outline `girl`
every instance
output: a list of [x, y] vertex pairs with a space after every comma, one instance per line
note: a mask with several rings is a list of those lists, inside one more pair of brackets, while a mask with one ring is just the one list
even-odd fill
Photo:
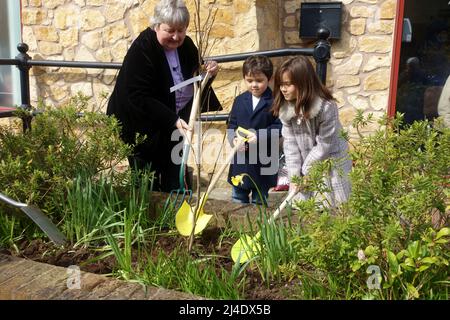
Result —
[[[338, 117], [338, 108], [331, 93], [320, 81], [316, 74], [313, 66], [309, 59], [303, 56], [298, 56], [285, 61], [279, 69], [275, 76], [273, 114], [279, 117], [282, 123], [282, 135], [284, 139], [283, 147], [290, 181], [292, 176], [306, 177], [311, 167], [315, 162], [331, 158], [338, 158], [330, 173], [330, 177], [326, 181], [331, 190], [326, 196], [332, 207], [348, 200], [351, 187], [348, 178], [348, 174], [351, 169], [351, 161], [348, 156], [348, 143], [339, 135], [342, 127]], [[296, 200], [304, 200], [309, 198], [313, 195], [308, 192], [300, 192]], [[299, 186], [291, 183], [291, 190]]]

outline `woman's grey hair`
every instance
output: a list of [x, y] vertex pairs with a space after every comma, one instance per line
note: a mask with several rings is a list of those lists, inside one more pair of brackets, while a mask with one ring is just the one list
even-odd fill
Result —
[[189, 26], [190, 17], [189, 12], [185, 3], [183, 0], [161, 0], [155, 7], [154, 11], [154, 15], [151, 20], [151, 27], [154, 28], [163, 23], [168, 24], [172, 26]]

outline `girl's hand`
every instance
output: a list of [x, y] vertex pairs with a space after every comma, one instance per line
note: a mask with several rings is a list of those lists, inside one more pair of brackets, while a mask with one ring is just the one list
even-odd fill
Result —
[[311, 182], [311, 180], [309, 176], [307, 175], [302, 177], [302, 183], [301, 188], [304, 189], [310, 186]]
[[296, 188], [297, 191], [307, 191], [310, 186], [311, 181], [309, 177], [310, 176], [302, 176], [300, 182], [300, 184], [298, 184], [291, 182], [290, 185], [290, 191], [291, 189], [292, 188]]
[[295, 184], [297, 183], [290, 182], [290, 186], [289, 190], [304, 191], [305, 191], [310, 187], [311, 179], [310, 180], [309, 176], [302, 176], [300, 182], [300, 184]]
[[292, 182], [290, 182], [289, 189], [290, 192], [294, 192], [295, 189], [295, 192], [298, 192], [300, 189], [298, 185]]

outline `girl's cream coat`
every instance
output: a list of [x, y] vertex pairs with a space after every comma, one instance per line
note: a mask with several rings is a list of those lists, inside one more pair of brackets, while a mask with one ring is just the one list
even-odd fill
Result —
[[[294, 106], [287, 103], [283, 105], [280, 109], [279, 117], [283, 125], [282, 130], [282, 135], [284, 139], [283, 145], [289, 177], [295, 176], [306, 176], [314, 162], [331, 158], [338, 159], [337, 164], [330, 174], [330, 178], [326, 181], [331, 188], [332, 192], [326, 195], [332, 206], [340, 202], [344, 202], [348, 199], [351, 189], [348, 177], [352, 165], [348, 153], [348, 143], [339, 135], [342, 128], [338, 115], [338, 109], [336, 105], [333, 101], [325, 101], [317, 97], [313, 102], [309, 118], [304, 118], [301, 113], [298, 117], [294, 110]], [[304, 199], [311, 197], [311, 194], [303, 193], [297, 198]]]

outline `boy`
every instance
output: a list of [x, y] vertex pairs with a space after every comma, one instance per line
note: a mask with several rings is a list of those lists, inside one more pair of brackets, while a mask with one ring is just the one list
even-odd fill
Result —
[[228, 125], [228, 139], [232, 145], [235, 141], [235, 129], [239, 126], [252, 131], [254, 134], [245, 145], [235, 156], [229, 171], [228, 182], [232, 184], [231, 177], [243, 175], [243, 179], [238, 186], [233, 185], [232, 194], [232, 202], [249, 203], [251, 193], [251, 203], [267, 204], [268, 191], [271, 187], [276, 185], [278, 166], [278, 145], [282, 123], [270, 111], [273, 100], [271, 90], [268, 85], [273, 73], [273, 65], [269, 58], [262, 56], [251, 56], [243, 63], [243, 75], [247, 91], [236, 97], [233, 104]]

